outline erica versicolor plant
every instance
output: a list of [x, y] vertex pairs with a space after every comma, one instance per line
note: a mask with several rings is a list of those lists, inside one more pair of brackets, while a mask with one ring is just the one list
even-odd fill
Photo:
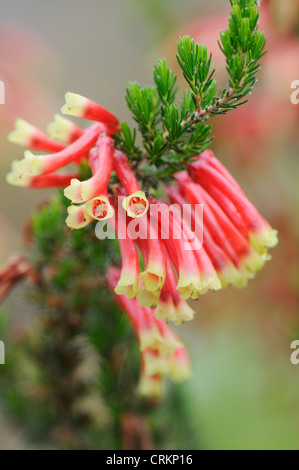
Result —
[[[169, 69], [166, 60], [159, 60], [154, 68], [154, 86], [141, 87], [138, 83], [130, 83], [126, 91], [126, 101], [138, 128], [133, 129], [97, 103], [80, 95], [68, 92], [61, 113], [93, 121], [85, 130], [73, 122], [58, 115], [48, 128], [48, 136], [24, 120], [17, 120], [16, 128], [9, 136], [10, 141], [29, 147], [22, 161], [14, 161], [6, 180], [13, 185], [32, 188], [51, 187], [64, 188], [64, 195], [69, 201], [66, 223], [70, 229], [83, 230], [95, 221], [100, 221], [100, 229], [110, 228], [119, 241], [120, 263], [114, 259], [106, 269], [108, 288], [114, 292], [116, 301], [126, 314], [136, 335], [140, 350], [141, 377], [139, 387], [140, 394], [151, 396], [161, 395], [162, 377], [167, 374], [177, 382], [189, 376], [190, 366], [186, 349], [176, 334], [167, 323], [171, 321], [177, 325], [193, 319], [194, 311], [187, 302], [211, 290], [216, 291], [228, 286], [245, 287], [270, 257], [267, 250], [277, 244], [277, 234], [248, 199], [236, 181], [208, 148], [211, 141], [210, 118], [233, 110], [244, 102], [254, 85], [265, 45], [264, 34], [258, 31], [259, 12], [256, 0], [231, 0], [232, 9], [228, 29], [221, 33], [219, 45], [226, 59], [229, 78], [227, 86], [219, 90], [211, 65], [211, 56], [204, 45], [196, 44], [187, 36], [179, 39], [177, 60], [189, 88], [179, 97], [175, 74]], [[163, 203], [159, 198], [163, 190], [169, 199]], [[141, 145], [137, 143], [137, 129], [141, 137]]]

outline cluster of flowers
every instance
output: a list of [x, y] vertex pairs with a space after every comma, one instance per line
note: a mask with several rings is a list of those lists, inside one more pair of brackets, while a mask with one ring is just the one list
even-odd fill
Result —
[[[85, 227], [94, 220], [105, 220], [112, 225], [118, 238], [122, 261], [121, 269], [110, 268], [107, 276], [110, 288], [115, 292], [119, 303], [127, 314], [137, 335], [141, 352], [142, 376], [140, 389], [143, 394], [159, 394], [161, 389], [161, 376], [167, 374], [176, 380], [186, 378], [190, 370], [188, 356], [178, 337], [162, 320], [171, 320], [176, 324], [193, 319], [194, 311], [186, 301], [190, 298], [194, 299], [210, 290], [214, 291], [230, 285], [244, 287], [269, 258], [268, 248], [277, 245], [277, 234], [261, 216], [229, 173], [210, 151], [206, 151], [190, 162], [186, 170], [175, 175], [176, 183], [166, 188], [170, 203], [164, 203], [143, 192], [130, 166], [127, 156], [115, 148], [113, 136], [119, 128], [119, 122], [116, 117], [96, 103], [79, 95], [67, 93], [63, 113], [95, 121], [91, 126], [83, 130], [72, 122], [58, 115], [48, 129], [49, 136], [22, 120], [17, 121], [16, 128], [10, 135], [11, 141], [33, 149], [52, 153], [36, 155], [26, 150], [24, 160], [12, 162], [12, 170], [6, 178], [11, 184], [36, 188], [45, 187], [65, 187], [64, 195], [73, 202], [68, 208], [67, 225], [74, 229]], [[78, 172], [66, 173], [57, 171], [72, 163], [77, 165], [84, 160], [88, 162], [92, 175], [88, 180], [79, 181]], [[109, 186], [112, 172], [117, 176], [118, 183]], [[200, 227], [202, 236], [200, 240], [194, 227]], [[203, 219], [197, 210], [198, 206], [203, 206]], [[163, 232], [167, 220], [167, 237]]]

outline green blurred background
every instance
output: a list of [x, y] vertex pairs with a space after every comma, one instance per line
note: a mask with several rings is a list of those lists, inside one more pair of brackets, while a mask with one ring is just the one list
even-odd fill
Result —
[[[260, 211], [279, 232], [280, 244], [272, 253], [273, 259], [244, 292], [233, 289], [203, 296], [195, 306], [198, 312], [195, 322], [178, 329], [190, 350], [194, 373], [187, 385], [189, 398], [198, 429], [198, 448], [211, 449], [299, 449], [299, 367], [290, 363], [290, 343], [299, 337], [298, 297], [299, 291], [298, 251], [299, 211], [298, 161], [299, 140], [298, 135], [299, 107], [290, 103], [291, 82], [299, 78], [299, 8], [297, 0], [269, 0], [260, 22], [267, 33], [269, 53], [263, 60], [263, 70], [250, 102], [230, 116], [215, 120], [213, 149], [243, 186], [248, 195]], [[5, 262], [9, 255], [21, 247], [22, 229], [32, 209], [52, 192], [21, 189], [8, 186], [4, 180], [12, 160], [22, 156], [24, 150], [6, 142], [6, 136], [18, 116], [44, 128], [63, 103], [65, 92], [69, 90], [90, 97], [116, 114], [121, 120], [129, 118], [124, 98], [124, 91], [128, 81], [137, 81], [144, 85], [152, 82], [152, 66], [157, 57], [166, 56], [173, 67], [176, 41], [180, 34], [190, 34], [216, 51], [219, 31], [224, 28], [229, 9], [229, 0], [112, 0], [62, 1], [11, 0], [1, 4], [0, 43], [0, 78], [6, 85], [6, 104], [0, 106], [0, 224], [0, 261]], [[0, 424], [0, 449], [28, 447], [21, 429], [12, 422], [2, 405]], [[12, 331], [21, 331], [30, 316], [30, 308], [24, 304], [21, 287], [6, 300], [5, 308], [11, 310]], [[216, 52], [214, 61], [220, 82], [224, 81], [224, 61]]]

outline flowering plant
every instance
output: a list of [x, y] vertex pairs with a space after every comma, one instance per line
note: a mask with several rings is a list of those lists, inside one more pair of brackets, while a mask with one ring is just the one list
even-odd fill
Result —
[[[57, 231], [72, 239], [72, 252], [82, 263], [83, 257], [99, 272], [92, 289], [105, 289], [106, 282], [118, 305], [125, 313], [136, 335], [140, 352], [140, 377], [138, 393], [145, 397], [159, 397], [162, 393], [162, 377], [167, 374], [175, 381], [185, 380], [190, 374], [189, 357], [184, 345], [169, 323], [177, 325], [193, 319], [195, 311], [186, 301], [197, 298], [210, 290], [214, 292], [228, 286], [244, 287], [270, 257], [267, 250], [277, 244], [277, 234], [248, 199], [236, 181], [208, 148], [211, 141], [209, 119], [216, 115], [225, 114], [242, 104], [254, 85], [260, 59], [264, 53], [265, 37], [258, 29], [259, 12], [256, 0], [231, 0], [232, 9], [228, 29], [221, 33], [219, 45], [226, 58], [229, 81], [226, 87], [218, 89], [207, 48], [186, 37], [179, 39], [177, 60], [189, 87], [178, 102], [176, 76], [169, 68], [165, 60], [159, 60], [154, 69], [154, 87], [141, 87], [136, 83], [129, 83], [126, 93], [126, 100], [136, 122], [141, 136], [141, 146], [136, 142], [137, 130], [118, 120], [112, 113], [90, 99], [68, 92], [62, 113], [95, 122], [84, 129], [58, 114], [48, 128], [48, 135], [23, 120], [17, 120], [15, 130], [8, 136], [11, 141], [28, 147], [23, 160], [14, 162], [6, 180], [13, 185], [34, 188], [52, 187], [64, 188], [64, 199], [59, 199], [57, 216], [67, 204], [66, 230], [57, 225]], [[99, 256], [96, 250], [85, 255], [76, 251], [76, 236], [71, 235], [71, 229], [90, 238], [93, 221], [98, 221], [96, 233], [116, 234], [120, 257], [115, 254], [117, 249], [113, 240], [95, 241], [105, 249]], [[50, 248], [43, 245], [43, 229], [51, 230], [41, 215], [37, 215], [33, 224], [33, 234], [40, 244], [41, 259], [31, 261], [36, 273], [36, 292], [43, 292], [45, 280], [43, 263]], [[71, 308], [50, 295], [50, 302], [58, 310]], [[50, 274], [51, 282], [57, 283], [62, 274], [56, 266], [54, 275]], [[162, 202], [160, 194], [164, 189], [168, 202]], [[63, 337], [73, 343], [63, 325]], [[60, 264], [61, 246], [55, 253]], [[104, 341], [98, 345], [100, 353], [105, 349]], [[82, 266], [77, 266], [83, 282]], [[66, 275], [62, 284], [67, 288]], [[49, 153], [35, 154], [31, 150]]]

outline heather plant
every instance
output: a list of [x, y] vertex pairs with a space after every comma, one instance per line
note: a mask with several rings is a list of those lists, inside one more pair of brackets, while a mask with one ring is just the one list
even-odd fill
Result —
[[[192, 372], [187, 349], [173, 326], [192, 321], [195, 312], [188, 301], [229, 286], [244, 288], [270, 257], [268, 249], [277, 245], [277, 234], [248, 199], [234, 178], [210, 150], [212, 117], [230, 112], [245, 102], [255, 83], [265, 45], [265, 35], [258, 31], [259, 10], [256, 0], [232, 0], [228, 29], [220, 33], [219, 47], [227, 59], [228, 85], [219, 89], [211, 65], [211, 56], [206, 47], [185, 36], [178, 40], [177, 60], [188, 87], [182, 94], [178, 90], [176, 77], [163, 58], [154, 67], [154, 86], [142, 87], [134, 81], [128, 85], [125, 98], [136, 124], [135, 129], [89, 98], [68, 92], [62, 113], [94, 122], [85, 128], [57, 114], [48, 128], [48, 135], [20, 118], [9, 138], [13, 142], [28, 147], [22, 161], [13, 161], [7, 182], [20, 187], [39, 188], [49, 187], [58, 188], [52, 200], [34, 212], [27, 233], [28, 248], [24, 257], [9, 264], [3, 271], [1, 279], [5, 296], [15, 281], [26, 276], [30, 277], [29, 300], [37, 309], [38, 323], [26, 338], [16, 342], [3, 393], [5, 399], [27, 424], [35, 437], [50, 439], [61, 447], [80, 448], [191, 448], [197, 432], [187, 431], [192, 425], [192, 412], [182, 385], [165, 385], [165, 375], [175, 383], [187, 380]], [[20, 356], [27, 365], [24, 369], [25, 379], [17, 372]]]

